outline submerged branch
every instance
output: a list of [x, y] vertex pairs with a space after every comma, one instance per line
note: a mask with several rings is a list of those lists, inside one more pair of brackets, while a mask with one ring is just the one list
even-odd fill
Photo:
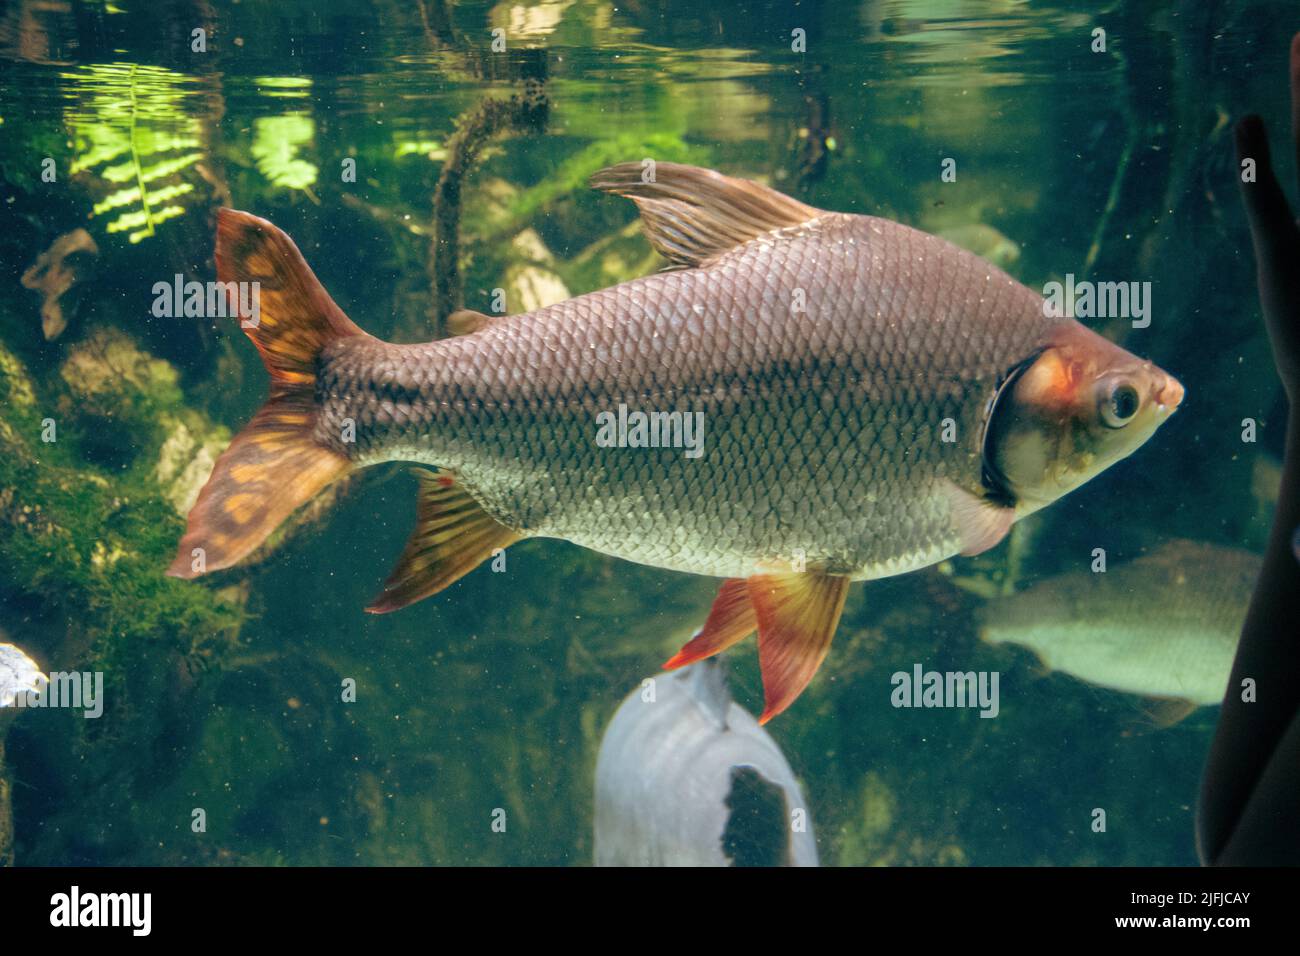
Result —
[[525, 79], [523, 92], [504, 99], [487, 99], [459, 119], [457, 131], [447, 142], [447, 155], [434, 194], [434, 241], [431, 246], [428, 267], [434, 294], [431, 321], [437, 334], [444, 330], [447, 317], [463, 305], [463, 291], [459, 266], [462, 183], [486, 144], [494, 137], [505, 132], [538, 131], [544, 127], [548, 111], [548, 101], [541, 78]]

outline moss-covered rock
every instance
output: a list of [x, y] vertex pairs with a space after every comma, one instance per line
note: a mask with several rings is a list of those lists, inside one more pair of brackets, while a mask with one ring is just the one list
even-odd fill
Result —
[[169, 692], [178, 668], [209, 669], [235, 646], [244, 612], [224, 594], [163, 576], [183, 524], [173, 501], [177, 482], [158, 483], [159, 453], [178, 423], [209, 435], [214, 429], [181, 405], [175, 370], [138, 350], [121, 333], [102, 333], [77, 347], [47, 385], [33, 381], [17, 357], [0, 345], [0, 396], [5, 399], [0, 427], [0, 579], [5, 582], [0, 600], [47, 622], [25, 639], [53, 669], [104, 673], [105, 715], [96, 721], [64, 714], [43, 715], [42, 728], [67, 732], [57, 744], [69, 757], [44, 762], [51, 788], [71, 795], [70, 804], [84, 808], [131, 791], [150, 771], [151, 761], [141, 758], [174, 730]]

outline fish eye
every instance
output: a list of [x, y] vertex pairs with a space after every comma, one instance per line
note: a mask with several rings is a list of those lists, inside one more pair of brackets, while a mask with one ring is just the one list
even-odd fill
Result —
[[1137, 413], [1140, 407], [1140, 397], [1136, 388], [1126, 383], [1120, 383], [1113, 386], [1101, 401], [1100, 410], [1103, 421], [1109, 428], [1121, 428], [1128, 424]]

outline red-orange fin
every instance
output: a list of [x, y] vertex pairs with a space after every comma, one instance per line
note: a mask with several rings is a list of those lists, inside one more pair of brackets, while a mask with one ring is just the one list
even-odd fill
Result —
[[672, 658], [663, 665], [665, 669], [676, 669], [715, 655], [743, 639], [756, 630], [757, 621], [750, 598], [747, 582], [742, 579], [727, 579], [722, 584], [703, 629], [694, 637]]
[[952, 519], [961, 539], [961, 555], [974, 556], [993, 548], [1005, 538], [1016, 518], [1014, 509], [983, 498], [961, 488], [954, 483], [948, 482]]
[[268, 221], [244, 212], [221, 208], [218, 213], [216, 256], [218, 280], [223, 283], [257, 283], [257, 312], [243, 308], [237, 295], [227, 294], [232, 313], [238, 313], [240, 325], [258, 349], [274, 384], [314, 387], [317, 360], [323, 348], [336, 339], [367, 335], [342, 312], [320, 283], [289, 236]]
[[316, 434], [315, 376], [321, 350], [338, 339], [365, 335], [333, 302], [288, 236], [268, 222], [246, 213], [222, 208], [218, 214], [216, 261], [219, 281], [225, 284], [229, 307], [259, 351], [272, 380], [269, 400], [223, 453], [188, 516], [188, 525], [168, 574], [186, 579], [235, 564], [255, 549], [289, 514], [347, 471], [351, 464], [345, 455], [318, 442]]
[[371, 613], [389, 613], [441, 591], [502, 549], [521, 539], [523, 535], [503, 525], [487, 514], [452, 472], [443, 470], [413, 469], [420, 481], [416, 526], [381, 593], [366, 610]]
[[843, 608], [849, 584], [849, 578], [816, 572], [759, 575], [748, 578], [748, 589], [758, 623], [759, 657], [765, 696], [765, 708], [759, 722], [765, 723], [789, 707], [809, 683], [827, 654]]

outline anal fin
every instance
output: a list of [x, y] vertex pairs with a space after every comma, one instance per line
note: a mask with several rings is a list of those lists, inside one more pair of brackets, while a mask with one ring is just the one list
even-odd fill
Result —
[[951, 508], [952, 521], [959, 534], [961, 542], [961, 555], [974, 556], [989, 550], [1001, 542], [1010, 531], [1015, 519], [1015, 509], [976, 495], [949, 481], [947, 487]]
[[664, 664], [664, 668], [672, 670], [715, 655], [743, 639], [757, 629], [757, 620], [751, 602], [747, 582], [742, 579], [727, 579], [721, 586], [704, 627], [672, 658]]
[[442, 590], [492, 556], [497, 549], [502, 549], [521, 539], [522, 535], [506, 527], [487, 514], [451, 472], [414, 469], [420, 481], [416, 525], [382, 592], [366, 610], [371, 613], [386, 613], [399, 609]]
[[748, 589], [758, 624], [759, 655], [766, 706], [758, 723], [763, 724], [789, 707], [809, 683], [827, 654], [847, 596], [849, 578], [817, 572], [758, 575], [748, 579]]

